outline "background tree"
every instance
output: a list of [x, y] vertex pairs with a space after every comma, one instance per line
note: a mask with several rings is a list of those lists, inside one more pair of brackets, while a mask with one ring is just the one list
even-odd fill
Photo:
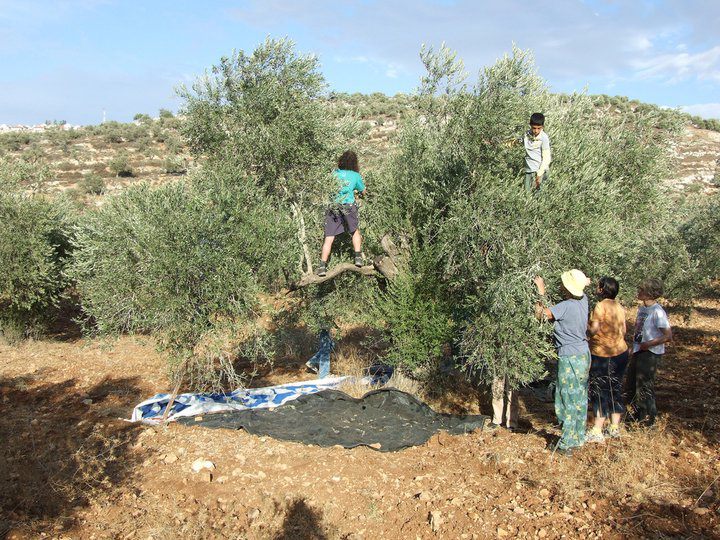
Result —
[[47, 174], [41, 165], [39, 171], [28, 163], [0, 159], [0, 263], [0, 330], [7, 339], [14, 340], [41, 332], [56, 311], [68, 281], [64, 272], [69, 259], [69, 238], [74, 214], [71, 205], [64, 199], [53, 201], [27, 190], [27, 182]]

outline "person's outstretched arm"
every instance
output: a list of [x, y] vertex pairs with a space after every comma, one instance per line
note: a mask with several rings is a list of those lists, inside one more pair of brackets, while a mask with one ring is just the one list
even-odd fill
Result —
[[[554, 317], [550, 309], [541, 302], [537, 302], [535, 310], [536, 312], [536, 317], [541, 320], [543, 317], [549, 321], [553, 321]], [[544, 279], [540, 276], [535, 276], [534, 282], [537, 288], [538, 293], [541, 297], [545, 296], [546, 292]]]

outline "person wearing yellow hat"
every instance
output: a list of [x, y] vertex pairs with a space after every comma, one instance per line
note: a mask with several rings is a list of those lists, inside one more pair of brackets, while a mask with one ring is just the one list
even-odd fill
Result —
[[[537, 315], [554, 323], [554, 339], [558, 354], [558, 370], [557, 387], [555, 395], [555, 411], [562, 428], [562, 433], [555, 450], [562, 454], [570, 455], [574, 449], [583, 445], [585, 441], [588, 403], [588, 380], [591, 358], [587, 337], [588, 313], [588, 301], [583, 289], [591, 283], [581, 270], [573, 269], [562, 273], [561, 278], [564, 300], [548, 308], [541, 301], [537, 305]], [[546, 294], [545, 283], [542, 277], [538, 276], [534, 280], [541, 297]]]

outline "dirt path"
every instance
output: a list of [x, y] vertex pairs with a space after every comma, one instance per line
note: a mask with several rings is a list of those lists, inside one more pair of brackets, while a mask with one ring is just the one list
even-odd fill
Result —
[[[720, 349], [720, 301], [705, 301], [697, 304], [688, 322], [678, 313], [670, 313], [677, 335], [658, 377], [658, 403], [663, 415], [656, 429], [631, 431], [623, 440], [587, 447], [570, 459], [551, 454], [547, 444], [556, 436], [551, 405], [538, 401], [530, 391], [523, 395], [525, 433], [484, 432], [461, 436], [435, 435], [428, 444], [395, 453], [381, 453], [368, 449], [322, 448], [252, 436], [242, 432], [171, 426], [159, 429], [122, 422], [137, 402], [168, 387], [162, 358], [150, 343], [124, 338], [115, 342], [43, 341], [0, 347], [0, 533], [8, 538], [311, 538], [316, 539], [435, 538], [529, 538], [720, 537], [720, 481], [713, 482], [720, 474], [720, 375], [717, 368]], [[211, 480], [191, 471], [191, 463], [200, 458], [214, 462]], [[285, 377], [299, 362], [280, 368]]]

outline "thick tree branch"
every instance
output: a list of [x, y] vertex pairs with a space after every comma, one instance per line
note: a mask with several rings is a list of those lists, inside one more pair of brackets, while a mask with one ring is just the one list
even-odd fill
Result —
[[377, 274], [375, 267], [369, 265], [361, 267], [358, 267], [350, 263], [344, 263], [333, 267], [328, 271], [326, 276], [319, 276], [315, 274], [306, 274], [297, 282], [290, 285], [289, 291], [294, 291], [307, 286], [312, 285], [319, 284], [330, 280], [345, 272], [353, 272], [368, 276], [372, 276]]
[[326, 275], [321, 277], [312, 273], [306, 273], [296, 282], [289, 285], [288, 292], [295, 291], [308, 286], [322, 283], [330, 280], [345, 272], [352, 272], [359, 273], [366, 276], [376, 276], [380, 275], [388, 280], [392, 280], [397, 276], [407, 260], [409, 249], [405, 240], [401, 238], [401, 247], [396, 246], [388, 236], [384, 236], [381, 240], [381, 244], [386, 254], [375, 257], [372, 266], [368, 265], [361, 267], [357, 267], [353, 264], [349, 263], [343, 263], [329, 269]]
[[312, 260], [307, 243], [307, 237], [305, 223], [301, 208], [297, 203], [291, 203], [291, 210], [298, 224], [298, 240], [301, 245], [305, 259], [307, 274], [313, 274], [313, 267]]

